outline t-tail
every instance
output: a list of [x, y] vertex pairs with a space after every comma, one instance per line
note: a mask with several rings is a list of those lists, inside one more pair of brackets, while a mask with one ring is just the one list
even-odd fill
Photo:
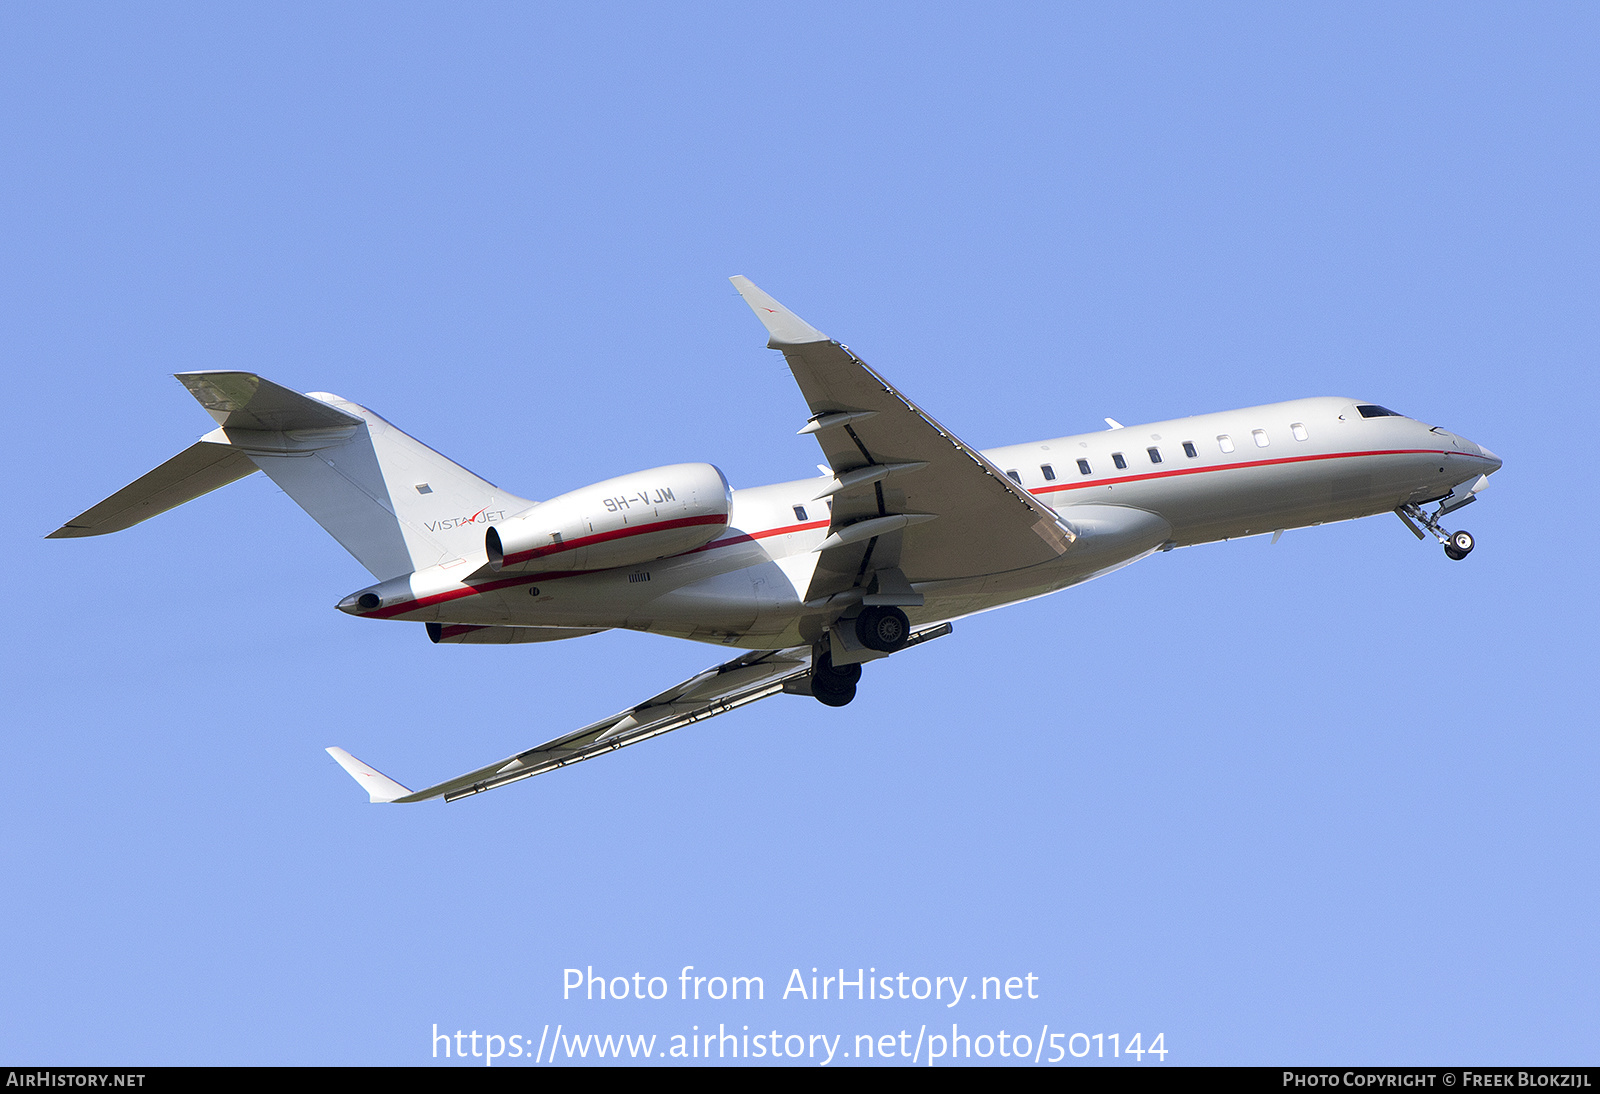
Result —
[[49, 538], [86, 537], [122, 530], [261, 469], [381, 582], [458, 558], [473, 560], [484, 558], [485, 527], [535, 503], [507, 493], [412, 438], [366, 408], [326, 393], [299, 394], [248, 372], [216, 371], [177, 374], [177, 378], [213, 417], [219, 427], [175, 457], [56, 530]]

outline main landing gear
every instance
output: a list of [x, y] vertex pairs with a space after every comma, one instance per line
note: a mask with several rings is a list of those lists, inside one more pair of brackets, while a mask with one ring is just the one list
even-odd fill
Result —
[[811, 681], [811, 693], [819, 701], [830, 707], [843, 707], [854, 699], [862, 671], [861, 664], [834, 667], [829, 653], [823, 652], [814, 657]]
[[1475, 547], [1473, 536], [1465, 531], [1449, 532], [1441, 527], [1438, 522], [1445, 512], [1442, 507], [1438, 514], [1429, 514], [1413, 502], [1397, 507], [1396, 513], [1419, 539], [1425, 538], [1423, 531], [1416, 526], [1420, 524], [1442, 544], [1445, 553], [1450, 559], [1458, 561], [1466, 558]]
[[[909, 620], [899, 607], [878, 605], [866, 607], [854, 621], [854, 636], [865, 648], [882, 653], [893, 653], [905, 647], [911, 636]], [[842, 707], [854, 699], [863, 668], [859, 663], [840, 666], [833, 665], [831, 653], [824, 644], [814, 655], [810, 684], [811, 694], [826, 706]]]
[[891, 606], [873, 606], [865, 608], [857, 618], [855, 624], [856, 636], [864, 646], [875, 651], [893, 653], [904, 647], [910, 637], [910, 627], [908, 617], [901, 609]]
[[1458, 531], [1449, 537], [1444, 546], [1444, 550], [1447, 556], [1453, 560], [1462, 560], [1473, 550], [1474, 540], [1470, 533], [1463, 531]]

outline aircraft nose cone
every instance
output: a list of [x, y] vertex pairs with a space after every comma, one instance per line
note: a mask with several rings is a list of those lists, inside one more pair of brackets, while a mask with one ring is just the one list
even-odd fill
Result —
[[1489, 473], [1499, 470], [1503, 465], [1501, 459], [1493, 452], [1480, 444], [1476, 446], [1482, 455], [1493, 462], [1493, 466]]

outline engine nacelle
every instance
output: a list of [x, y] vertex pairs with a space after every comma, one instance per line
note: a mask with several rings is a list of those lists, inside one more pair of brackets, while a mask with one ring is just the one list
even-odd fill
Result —
[[728, 524], [733, 492], [719, 469], [707, 463], [670, 465], [621, 476], [548, 500], [490, 527], [485, 536], [488, 559], [492, 569], [515, 568], [526, 571], [607, 569], [641, 563], [688, 551], [712, 541]]

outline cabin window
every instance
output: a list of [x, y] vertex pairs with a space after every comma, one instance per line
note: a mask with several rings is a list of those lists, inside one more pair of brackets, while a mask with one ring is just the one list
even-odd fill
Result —
[[1147, 449], [1147, 453], [1152, 464], [1161, 464], [1162, 458], [1158, 447], [1151, 447]]
[[1197, 450], [1193, 442], [1185, 441], [1182, 445], [1186, 458], [1197, 458]]
[[1089, 461], [1085, 459], [1079, 459], [1076, 461], [1079, 470], [1082, 475], [1088, 475], [1092, 473]]
[[801, 505], [797, 505], [792, 508], [797, 521], [806, 522], [808, 519], [805, 507]]
[[1119, 452], [1112, 455], [1114, 464], [1117, 469], [1126, 469], [1127, 465], [1123, 454]]
[[1051, 465], [1041, 465], [1041, 472], [1045, 481], [1055, 481], [1056, 476]]
[[1363, 418], [1370, 418], [1388, 416], [1403, 416], [1396, 412], [1381, 406], [1368, 404], [1357, 405], [1357, 410]]
[[1216, 438], [1223, 453], [1231, 453], [1236, 449], [1233, 441], [1229, 435], [1218, 435]]
[[1267, 433], [1263, 430], [1258, 429], [1252, 431], [1252, 436], [1257, 447], [1266, 448], [1270, 442]]
[[430, 484], [426, 483], [415, 484], [415, 488], [418, 493], [424, 495], [429, 494], [433, 492]]
[[1291, 428], [1294, 438], [1298, 441], [1304, 441], [1308, 439], [1308, 433], [1304, 423], [1292, 423]]
[[1020, 486], [1022, 481], [1019, 472], [1015, 470], [1008, 470], [1005, 475]]

